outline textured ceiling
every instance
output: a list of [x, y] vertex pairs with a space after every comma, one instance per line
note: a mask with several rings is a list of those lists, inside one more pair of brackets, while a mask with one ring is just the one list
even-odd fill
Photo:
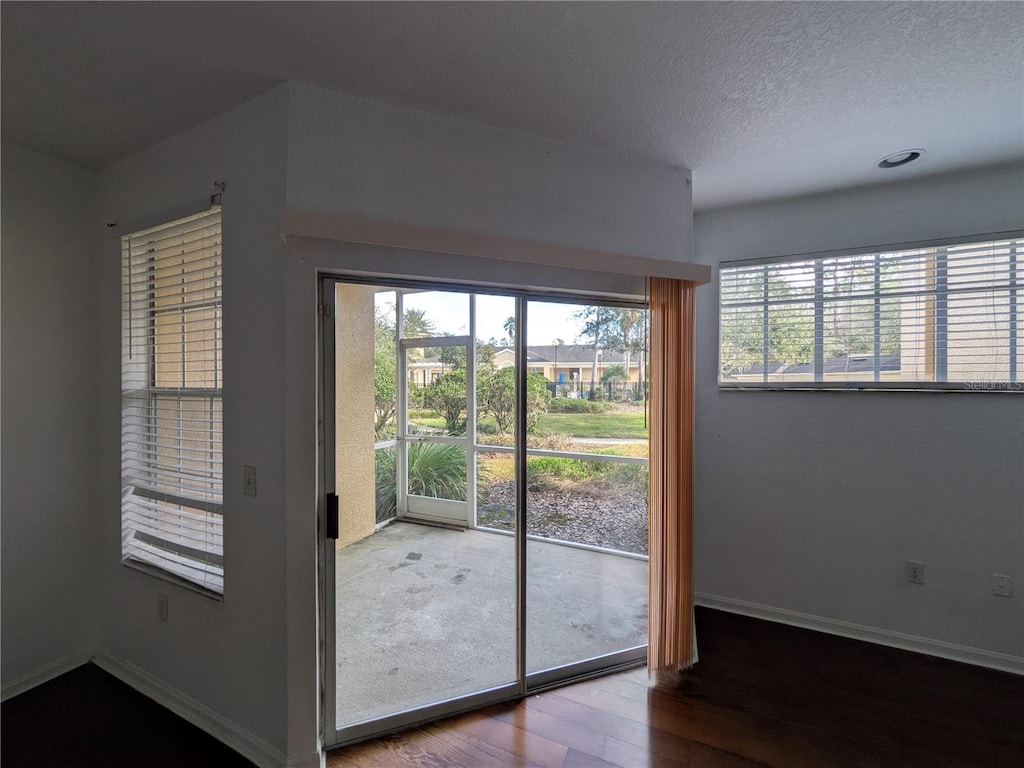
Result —
[[[449, 3], [2, 3], [2, 116], [4, 136], [87, 167], [102, 168], [289, 79], [394, 103], [455, 115], [632, 157], [693, 169], [695, 205], [704, 208], [999, 163], [1024, 157], [1024, 4], [1018, 3]], [[911, 166], [885, 172], [874, 167], [880, 157], [906, 147], [925, 147], [926, 157]]]

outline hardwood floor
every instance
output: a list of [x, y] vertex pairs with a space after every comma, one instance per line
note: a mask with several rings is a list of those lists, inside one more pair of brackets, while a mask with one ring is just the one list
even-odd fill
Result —
[[[635, 670], [570, 686], [331, 753], [327, 764], [332, 768], [482, 768], [514, 766], [717, 768], [769, 765], [790, 768], [829, 766], [936, 768], [1024, 766], [1024, 676], [1012, 675], [709, 610], [697, 609], [700, 663], [691, 673], [649, 681], [645, 670]], [[235, 752], [92, 665], [85, 665], [2, 704], [2, 766], [174, 766], [230, 768], [250, 764]]]
[[2, 738], [0, 742], [0, 762], [4, 767], [59, 768], [141, 767], [152, 768], [250, 768], [253, 764], [222, 743], [92, 664], [86, 664], [4, 702], [0, 708], [2, 715]]
[[644, 766], [729, 768], [743, 766], [983, 767], [1024, 766], [1024, 677], [998, 672], [720, 612], [697, 609], [700, 664], [690, 673], [649, 681], [645, 670], [631, 671], [570, 686], [331, 753], [327, 761], [330, 768], [457, 766], [476, 768], [495, 766], [635, 767]]

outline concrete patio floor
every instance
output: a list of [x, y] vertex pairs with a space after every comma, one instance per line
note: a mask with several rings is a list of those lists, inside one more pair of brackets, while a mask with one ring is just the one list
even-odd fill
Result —
[[[480, 530], [455, 531], [400, 521], [336, 552], [337, 644], [337, 724], [341, 726], [515, 681], [515, 632], [514, 537]], [[647, 561], [540, 541], [527, 541], [527, 667], [529, 673], [645, 644], [647, 637]]]

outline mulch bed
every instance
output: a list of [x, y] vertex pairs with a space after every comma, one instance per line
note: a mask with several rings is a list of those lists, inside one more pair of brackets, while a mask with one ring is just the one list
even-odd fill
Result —
[[[527, 533], [545, 537], [646, 555], [648, 550], [648, 511], [645, 496], [624, 489], [588, 488], [586, 484], [571, 483], [561, 487], [547, 487], [527, 491]], [[515, 483], [512, 479], [492, 482], [481, 488], [477, 512], [479, 525], [504, 530], [514, 530]]]

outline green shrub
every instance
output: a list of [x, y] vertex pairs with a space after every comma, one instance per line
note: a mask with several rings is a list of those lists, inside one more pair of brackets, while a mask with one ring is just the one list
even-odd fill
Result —
[[[529, 448], [534, 449], [562, 451], [572, 451], [580, 449], [580, 445], [575, 442], [570, 435], [559, 433], [544, 434], [528, 433], [527, 440]], [[484, 445], [511, 447], [515, 446], [514, 436], [509, 434], [492, 434], [483, 428], [478, 428], [478, 442]], [[612, 448], [607, 452], [615, 452]]]
[[441, 375], [433, 384], [423, 390], [423, 403], [438, 412], [445, 419], [445, 427], [450, 435], [458, 435], [465, 434], [466, 424], [466, 418], [463, 414], [466, 406], [466, 369], [460, 368]]
[[386, 448], [376, 450], [375, 465], [375, 520], [379, 523], [395, 516], [397, 507], [396, 466], [396, 448]]
[[541, 419], [547, 411], [552, 398], [551, 394], [547, 387], [547, 380], [539, 373], [527, 373], [526, 392], [526, 410], [527, 432], [534, 432], [538, 429]]
[[613, 409], [614, 405], [610, 403], [599, 401], [592, 401], [587, 399], [567, 398], [553, 398], [548, 405], [548, 412], [553, 413], [602, 413]]
[[602, 374], [600, 380], [602, 384], [608, 384], [609, 382], [628, 381], [628, 376], [625, 367], [620, 364], [615, 364], [608, 367]]
[[492, 369], [484, 368], [480, 372], [477, 384], [478, 407], [481, 413], [490, 415], [495, 420], [497, 433], [508, 433], [512, 431], [513, 423], [515, 416], [515, 372], [513, 368], [508, 368], [496, 371]]
[[544, 457], [531, 457], [527, 459], [527, 472], [530, 479], [545, 477], [555, 477], [575, 481], [582, 481], [591, 479], [605, 472], [607, 467], [614, 466], [609, 463], [568, 458]]
[[649, 485], [649, 473], [648, 466], [640, 464], [608, 464], [609, 470], [603, 475], [602, 480], [608, 487], [623, 489], [628, 489], [648, 499]]
[[407, 389], [407, 403], [410, 410], [417, 409], [422, 409], [426, 407], [424, 401], [424, 393], [427, 387], [415, 385], [410, 383]]
[[499, 434], [484, 428], [478, 423], [478, 435], [477, 439], [478, 443], [485, 445], [508, 447], [513, 447], [515, 444], [514, 436], [510, 434]]
[[580, 490], [593, 493], [629, 489], [633, 492], [647, 496], [648, 480], [648, 466], [641, 464], [624, 464], [602, 461], [548, 457], [530, 457], [527, 461], [527, 476], [530, 490], [539, 491], [557, 487], [565, 489], [566, 484], [580, 484]]
[[[410, 494], [449, 499], [465, 499], [467, 490], [465, 450], [458, 445], [424, 442], [415, 442], [408, 445], [408, 490]], [[396, 466], [396, 448], [377, 450], [375, 473], [376, 520], [380, 522], [395, 516], [397, 507]]]
[[432, 409], [416, 409], [410, 408], [407, 412], [407, 417], [410, 419], [422, 419], [437, 418], [441, 415]]

